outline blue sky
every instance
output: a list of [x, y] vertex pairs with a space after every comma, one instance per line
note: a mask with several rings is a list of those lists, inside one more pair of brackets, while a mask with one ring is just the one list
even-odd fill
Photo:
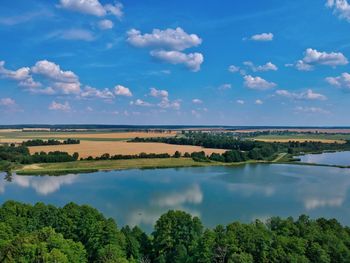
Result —
[[38, 123], [161, 124], [265, 125], [349, 125], [350, 117], [349, 103], [350, 93], [350, 4], [345, 0], [307, 0], [291, 1], [287, 0], [207, 1], [152, 1], [74, 0], [3, 0], [0, 5], [0, 124]]

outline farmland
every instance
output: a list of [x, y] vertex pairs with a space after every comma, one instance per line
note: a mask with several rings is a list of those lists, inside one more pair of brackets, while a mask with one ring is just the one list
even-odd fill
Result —
[[43, 146], [29, 147], [31, 153], [39, 152], [44, 151], [44, 152], [57, 151], [64, 151], [73, 154], [74, 152], [78, 152], [80, 157], [85, 158], [90, 157], [88, 156], [96, 157], [100, 156], [105, 153], [109, 153], [111, 155], [121, 154], [124, 155], [130, 155], [142, 153], [167, 153], [171, 155], [178, 151], [182, 153], [188, 152], [190, 153], [194, 152], [203, 151], [207, 153], [205, 154], [210, 154], [214, 152], [221, 153], [225, 152], [225, 150], [219, 149], [215, 149], [203, 148], [198, 146], [180, 145], [173, 145], [162, 143], [129, 143], [126, 141], [88, 141], [82, 140], [80, 144], [72, 145], [65, 145]]

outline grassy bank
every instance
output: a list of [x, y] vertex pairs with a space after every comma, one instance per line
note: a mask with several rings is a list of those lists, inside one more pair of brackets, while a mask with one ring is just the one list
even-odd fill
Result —
[[55, 163], [39, 164], [25, 165], [15, 170], [16, 173], [20, 175], [56, 175], [72, 173], [86, 173], [100, 171], [135, 169], [143, 169], [166, 168], [189, 167], [221, 166], [237, 166], [252, 163], [264, 163], [264, 161], [252, 161], [232, 163], [226, 163], [210, 161], [211, 162], [197, 162], [190, 158], [156, 158], [154, 159], [141, 159], [119, 160], [77, 161], [73, 162]]

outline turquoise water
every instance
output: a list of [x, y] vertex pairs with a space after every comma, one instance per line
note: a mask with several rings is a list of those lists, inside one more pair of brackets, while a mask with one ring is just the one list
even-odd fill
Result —
[[304, 213], [314, 217], [336, 218], [344, 224], [350, 225], [350, 169], [344, 169], [329, 167], [286, 165], [274, 165], [261, 164], [236, 167], [215, 167], [116, 171], [87, 174], [59, 176], [16, 176], [8, 177], [4, 174], [0, 174], [0, 203], [10, 199], [31, 203], [41, 201], [61, 206], [72, 201], [81, 204], [88, 204], [97, 208], [107, 216], [115, 218], [119, 226], [127, 224], [139, 225], [149, 232], [160, 215], [170, 209], [181, 209], [200, 217], [204, 224], [209, 227], [219, 224], [226, 224], [235, 220], [249, 222], [257, 218], [264, 220], [272, 216], [297, 216]]
[[329, 165], [333, 165], [350, 166], [350, 153], [349, 151], [346, 151], [342, 152], [336, 152], [317, 154], [307, 154], [302, 156], [298, 156], [295, 158], [300, 158], [301, 163], [302, 162], [311, 163], [324, 164]]

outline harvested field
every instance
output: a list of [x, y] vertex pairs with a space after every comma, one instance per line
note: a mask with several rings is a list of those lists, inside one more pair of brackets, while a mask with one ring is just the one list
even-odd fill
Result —
[[162, 143], [129, 143], [125, 141], [81, 141], [81, 144], [62, 145], [46, 146], [41, 146], [29, 147], [31, 153], [39, 152], [42, 151], [46, 152], [55, 151], [64, 151], [73, 154], [74, 152], [78, 152], [80, 157], [86, 158], [90, 156], [95, 157], [101, 156], [102, 154], [107, 153], [111, 155], [121, 154], [124, 155], [133, 155], [138, 154], [143, 152], [148, 153], [168, 153], [172, 155], [177, 151], [183, 153], [187, 152], [192, 153], [192, 152], [205, 151], [207, 155], [214, 152], [221, 153], [225, 152], [226, 150], [219, 149], [215, 149], [203, 148], [198, 146], [178, 145], [174, 145]]
[[92, 133], [88, 132], [90, 133], [49, 133], [30, 135], [23, 134], [23, 137], [38, 138], [63, 138], [82, 139], [86, 138], [109, 139], [128, 139], [138, 137], [146, 138], [155, 137], [166, 137], [175, 136], [176, 132], [163, 133], [153, 132], [118, 132], [112, 133], [114, 132], [102, 133]]

